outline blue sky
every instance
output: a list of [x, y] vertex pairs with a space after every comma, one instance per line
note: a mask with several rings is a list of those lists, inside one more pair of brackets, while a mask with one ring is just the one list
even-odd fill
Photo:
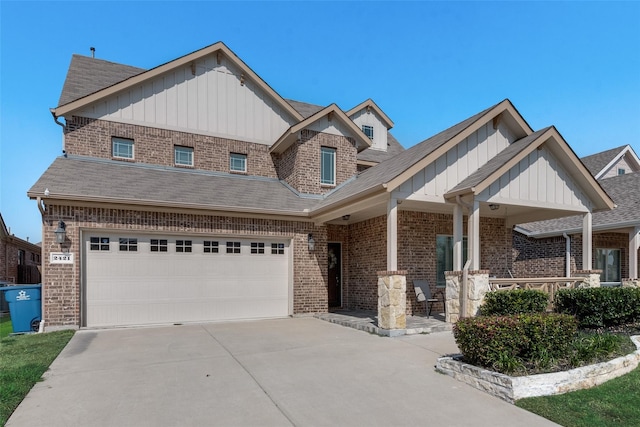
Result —
[[640, 153], [640, 2], [205, 2], [102, 2], [0, 1], [0, 212], [13, 233], [36, 243], [41, 240], [40, 214], [35, 201], [28, 200], [26, 192], [61, 151], [62, 133], [48, 110], [57, 103], [72, 53], [90, 56], [90, 47], [95, 45], [97, 58], [148, 69], [221, 40], [283, 97], [323, 105], [334, 102], [346, 110], [371, 97], [396, 124], [391, 132], [406, 148], [508, 97], [535, 130], [554, 124], [580, 157], [629, 143]]

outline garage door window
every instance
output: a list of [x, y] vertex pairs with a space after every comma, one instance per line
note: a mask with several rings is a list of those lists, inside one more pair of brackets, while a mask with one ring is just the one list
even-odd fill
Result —
[[90, 240], [90, 250], [95, 251], [109, 251], [109, 242], [110, 242], [108, 237], [91, 237]]
[[272, 243], [271, 246], [271, 254], [280, 255], [284, 255], [284, 244], [282, 243]]
[[265, 245], [264, 243], [256, 242], [252, 242], [251, 245], [251, 254], [264, 254], [265, 252]]
[[192, 241], [190, 240], [176, 240], [176, 252], [180, 252], [191, 253], [192, 251]]
[[137, 251], [137, 238], [119, 238], [119, 250], [121, 251], [125, 251], [132, 252]]
[[229, 254], [240, 254], [241, 252], [241, 243], [239, 242], [226, 242], [226, 253]]
[[150, 244], [150, 251], [153, 252], [167, 252], [168, 244], [167, 245], [167, 240], [163, 239], [151, 239]]
[[204, 241], [204, 246], [203, 244], [204, 249], [204, 253], [219, 253], [219, 242], [215, 241]]

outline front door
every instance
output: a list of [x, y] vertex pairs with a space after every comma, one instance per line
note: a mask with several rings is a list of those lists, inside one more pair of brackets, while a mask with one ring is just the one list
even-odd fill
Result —
[[341, 243], [328, 243], [328, 304], [330, 308], [335, 307], [340, 307], [342, 303], [341, 300], [342, 291], [341, 284], [342, 280], [341, 253]]

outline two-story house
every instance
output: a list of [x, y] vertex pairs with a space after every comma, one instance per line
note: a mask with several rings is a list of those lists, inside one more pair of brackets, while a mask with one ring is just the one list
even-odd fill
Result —
[[[219, 42], [149, 70], [73, 55], [58, 106], [50, 111], [63, 131], [63, 155], [57, 158], [28, 192], [43, 214], [44, 267], [43, 289], [44, 321], [51, 327], [93, 327], [279, 317], [327, 311], [333, 307], [377, 309], [379, 275], [399, 273], [408, 280], [427, 279], [432, 287], [443, 286], [444, 270], [462, 270], [465, 259], [471, 272], [489, 270], [496, 275], [505, 275], [511, 267], [511, 227], [516, 223], [576, 214], [589, 218], [594, 211], [612, 208], [613, 203], [553, 126], [534, 132], [508, 99], [503, 101], [406, 150], [388, 133], [394, 123], [373, 100], [355, 100], [356, 106], [345, 111], [335, 104], [317, 106], [283, 98], [225, 45]], [[410, 286], [401, 305], [410, 314], [417, 305]], [[591, 234], [590, 222], [585, 220], [583, 234]]]

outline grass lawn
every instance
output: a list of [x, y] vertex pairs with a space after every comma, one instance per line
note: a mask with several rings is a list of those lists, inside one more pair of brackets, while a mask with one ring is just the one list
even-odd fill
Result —
[[12, 325], [11, 320], [9, 316], [5, 316], [5, 317], [0, 318], [0, 339], [7, 337], [11, 332], [12, 334]]
[[627, 375], [611, 380], [595, 388], [573, 392], [562, 395], [539, 397], [523, 399], [516, 402], [517, 406], [539, 415], [566, 427], [577, 427], [640, 426], [640, 366]]
[[[36, 382], [40, 381], [43, 374], [72, 337], [75, 332], [69, 330], [38, 334], [21, 335], [0, 338], [0, 426], [4, 426], [12, 413], [24, 398]], [[2, 331], [4, 331], [5, 322], [2, 318]]]

